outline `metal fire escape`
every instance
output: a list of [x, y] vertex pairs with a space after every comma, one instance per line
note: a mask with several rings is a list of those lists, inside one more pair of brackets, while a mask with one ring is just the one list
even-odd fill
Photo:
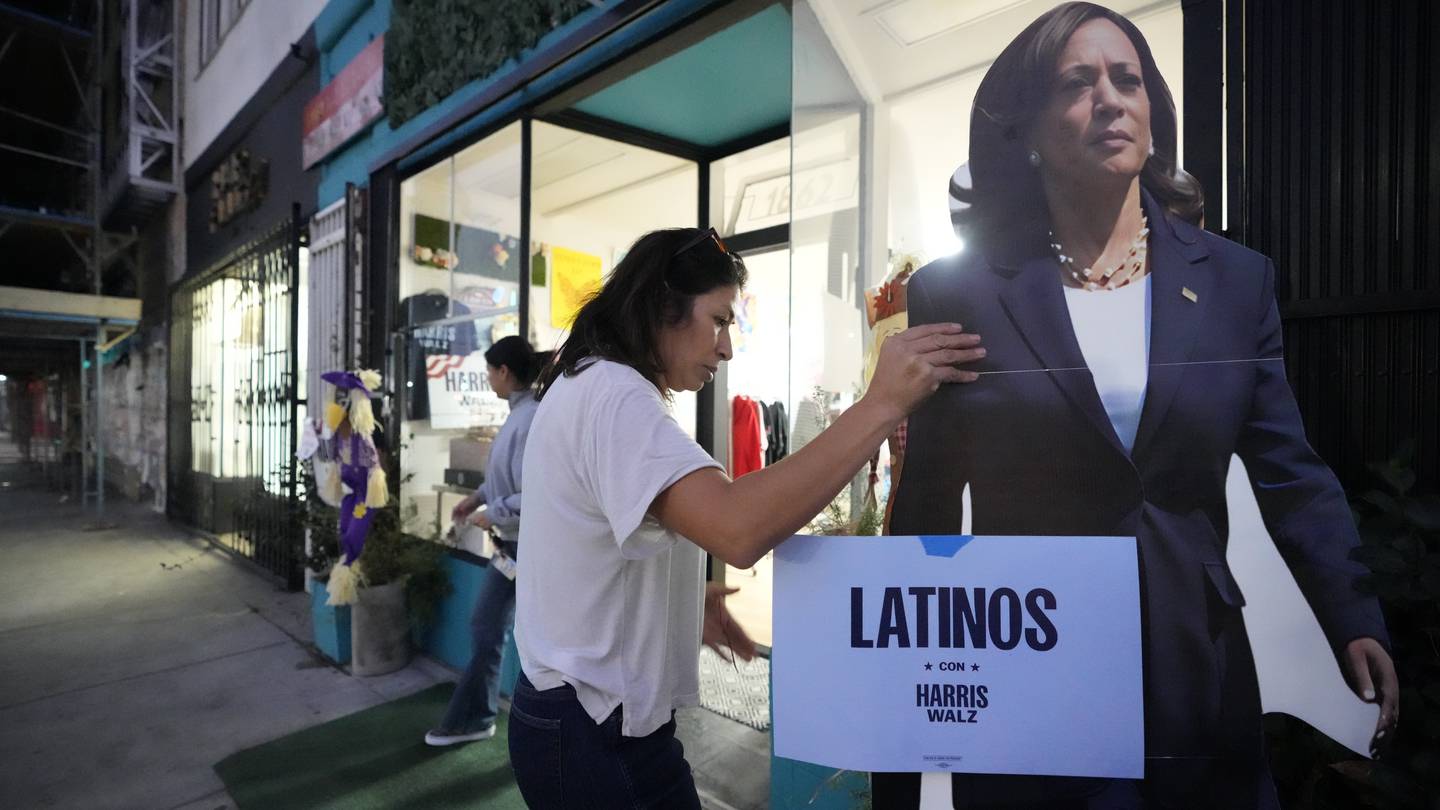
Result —
[[102, 210], [107, 223], [131, 225], [150, 220], [178, 192], [182, 179], [179, 132], [178, 13], [173, 0], [123, 0], [104, 4], [107, 15], [104, 25], [116, 24], [117, 34], [107, 40], [105, 62], [113, 64], [114, 51], [118, 51], [120, 74], [107, 80], [114, 83], [114, 102], [118, 107], [119, 132], [106, 132], [105, 184]]

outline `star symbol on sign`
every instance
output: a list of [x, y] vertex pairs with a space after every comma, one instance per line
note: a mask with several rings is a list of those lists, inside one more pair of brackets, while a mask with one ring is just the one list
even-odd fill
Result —
[[928, 662], [924, 664], [924, 666], [925, 670], [929, 671], [933, 669], [933, 665]]
[[971, 671], [979, 671], [980, 668], [978, 664], [972, 664], [971, 667]]

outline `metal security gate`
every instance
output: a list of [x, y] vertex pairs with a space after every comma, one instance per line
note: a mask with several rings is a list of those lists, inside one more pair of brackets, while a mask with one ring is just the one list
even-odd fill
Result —
[[173, 519], [212, 534], [220, 544], [266, 568], [297, 589], [302, 581], [303, 522], [298, 508], [299, 485], [295, 457], [301, 403], [298, 390], [306, 341], [300, 299], [304, 295], [305, 235], [297, 208], [293, 216], [207, 271], [178, 285], [171, 293], [169, 492], [166, 511]]
[[346, 196], [313, 215], [309, 226], [308, 277], [302, 309], [308, 316], [308, 353], [302, 360], [304, 401], [317, 416], [322, 411], [318, 404], [325, 392], [319, 375], [330, 370], [354, 368], [362, 354], [365, 324], [363, 302], [363, 222], [365, 193], [352, 184], [347, 186]]
[[1370, 487], [1368, 463], [1383, 462], [1407, 442], [1413, 443], [1417, 492], [1440, 488], [1440, 427], [1435, 404], [1440, 398], [1440, 111], [1440, 48], [1440, 7], [1433, 3], [1356, 4], [1333, 0], [1231, 3], [1244, 32], [1243, 80], [1232, 87], [1231, 126], [1241, 123], [1232, 148], [1232, 237], [1274, 259], [1289, 376], [1314, 447], [1350, 488]]

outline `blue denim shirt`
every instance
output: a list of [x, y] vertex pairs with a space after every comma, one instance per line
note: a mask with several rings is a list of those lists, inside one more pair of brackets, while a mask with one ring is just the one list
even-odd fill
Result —
[[510, 413], [493, 443], [487, 464], [484, 481], [476, 491], [477, 496], [486, 504], [488, 515], [498, 534], [506, 541], [513, 542], [518, 541], [521, 504], [521, 486], [524, 450], [529, 430], [538, 406], [532, 391], [528, 389], [511, 394], [509, 398]]

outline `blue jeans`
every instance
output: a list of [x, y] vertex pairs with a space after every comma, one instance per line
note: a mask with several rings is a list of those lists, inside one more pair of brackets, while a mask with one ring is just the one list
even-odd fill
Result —
[[498, 711], [499, 677], [507, 629], [513, 624], [515, 608], [515, 582], [488, 565], [482, 576], [471, 623], [472, 631], [472, 658], [456, 687], [440, 727], [444, 731], [457, 734], [467, 734], [482, 730], [494, 723]]
[[662, 809], [695, 810], [701, 809], [691, 771], [680, 742], [676, 738], [674, 719], [646, 737], [626, 737], [621, 734], [623, 706], [598, 725], [586, 712], [570, 685], [538, 692], [522, 672], [516, 687], [510, 712], [509, 747], [512, 766], [524, 800], [532, 810], [620, 810]]

